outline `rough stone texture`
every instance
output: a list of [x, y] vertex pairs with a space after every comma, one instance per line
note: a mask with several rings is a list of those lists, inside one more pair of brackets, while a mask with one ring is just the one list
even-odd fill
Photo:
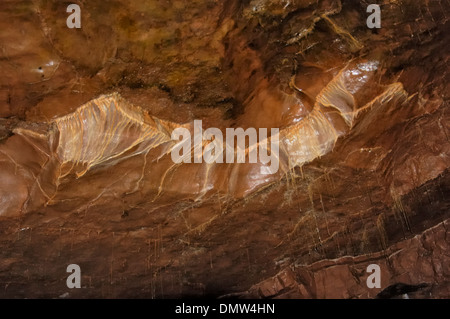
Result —
[[444, 297], [450, 295], [450, 286], [448, 282], [448, 277], [450, 270], [449, 244], [447, 240], [449, 221], [447, 220], [410, 239], [396, 243], [384, 251], [355, 257], [351, 256], [346, 256], [331, 260], [324, 260], [308, 265], [294, 265], [283, 270], [275, 276], [253, 286], [247, 292], [233, 295], [245, 298], [363, 298], [374, 298], [383, 289], [373, 288], [369, 289], [366, 282], [368, 277], [371, 273], [367, 273], [368, 266], [372, 264], [380, 265], [381, 272], [381, 285], [384, 289], [392, 284], [406, 282], [417, 285], [423, 284], [427, 285], [423, 291], [413, 292], [412, 296], [424, 298]]
[[[366, 27], [366, 3], [358, 1], [298, 0], [200, 1], [79, 1], [82, 11], [82, 29], [66, 28], [68, 1], [10, 0], [0, 2], [0, 118], [0, 289], [1, 298], [41, 297], [137, 297], [148, 298], [217, 296], [280, 298], [374, 298], [381, 289], [368, 290], [365, 284], [367, 264], [378, 263], [382, 270], [382, 289], [396, 283], [429, 285], [408, 295], [419, 298], [449, 297], [449, 252], [447, 234], [449, 214], [450, 166], [448, 83], [449, 2], [442, 0], [412, 1], [382, 0], [382, 29], [372, 31]], [[280, 171], [266, 175], [267, 164], [174, 164], [170, 157], [172, 129], [183, 126], [192, 132], [196, 118], [206, 127], [280, 128]], [[73, 263], [81, 265], [83, 289], [68, 291], [66, 266]]]

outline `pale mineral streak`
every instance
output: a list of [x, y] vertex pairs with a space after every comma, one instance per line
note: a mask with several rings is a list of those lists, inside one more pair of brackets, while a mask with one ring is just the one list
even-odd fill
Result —
[[[47, 134], [30, 129], [16, 129], [15, 133], [24, 137], [24, 143], [30, 143], [34, 150], [47, 157], [41, 168], [32, 173], [34, 181], [31, 191], [20, 209], [27, 211], [30, 194], [34, 196], [43, 195], [47, 204], [66, 200], [66, 196], [57, 194], [60, 186], [82, 177], [89, 172], [93, 174], [105, 167], [112, 167], [118, 163], [139, 155], [145, 158], [145, 167], [136, 166], [133, 170], [140, 172], [139, 183], [148, 180], [157, 192], [158, 196], [167, 191], [186, 198], [200, 199], [205, 195], [220, 192], [236, 198], [246, 196], [280, 180], [293, 169], [324, 155], [332, 150], [338, 138], [348, 133], [352, 128], [359, 112], [366, 109], [370, 112], [376, 112], [378, 106], [396, 97], [400, 104], [407, 96], [399, 82], [387, 86], [366, 105], [360, 105], [355, 101], [354, 94], [365, 88], [377, 69], [377, 63], [372, 61], [358, 61], [358, 63], [350, 63], [340, 70], [317, 96], [312, 111], [301, 120], [293, 124], [286, 123], [280, 133], [279, 171], [273, 174], [261, 174], [265, 164], [236, 163], [230, 164], [214, 163], [210, 164], [204, 163], [194, 165], [170, 163], [170, 152], [175, 143], [171, 138], [171, 130], [182, 125], [192, 130], [192, 123], [176, 124], [153, 117], [139, 107], [130, 104], [116, 93], [99, 97], [79, 107], [73, 113], [57, 118], [50, 122]], [[148, 174], [152, 162], [166, 162], [166, 167], [162, 175]], [[187, 169], [189, 173], [188, 186], [171, 182], [174, 176], [182, 176]], [[137, 191], [138, 186], [131, 184], [129, 189], [123, 189], [127, 193]], [[296, 100], [295, 93], [289, 98], [285, 98], [281, 103], [291, 102]], [[16, 214], [20, 211], [15, 206], [16, 212], [4, 209], [2, 214]], [[14, 157], [2, 150], [9, 160]], [[49, 142], [45, 147], [37, 146]], [[102, 193], [92, 194], [96, 198]], [[359, 83], [355, 87], [352, 83]]]

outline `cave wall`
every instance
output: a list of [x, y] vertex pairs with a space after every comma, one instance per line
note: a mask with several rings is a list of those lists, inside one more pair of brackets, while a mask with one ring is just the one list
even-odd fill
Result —
[[[11, 0], [0, 3], [0, 43], [2, 48], [0, 90], [0, 287], [1, 298], [58, 297], [66, 293], [75, 298], [103, 298], [132, 297], [147, 298], [225, 296], [268, 298], [372, 298], [392, 284], [425, 285], [410, 295], [419, 298], [448, 298], [449, 267], [448, 230], [450, 180], [448, 82], [449, 1], [381, 1], [382, 28], [368, 29], [366, 3], [358, 1], [289, 1], [277, 0], [168, 2], [152, 0], [130, 3], [119, 1], [81, 1], [82, 28], [67, 29], [67, 1]], [[169, 133], [176, 128], [194, 129], [194, 120], [202, 120], [203, 128], [279, 128], [279, 171], [267, 175], [267, 164], [174, 163], [169, 153], [175, 144]], [[382, 270], [382, 288], [370, 289], [365, 284], [367, 264], [378, 263]], [[81, 265], [83, 289], [67, 289], [68, 264]]]

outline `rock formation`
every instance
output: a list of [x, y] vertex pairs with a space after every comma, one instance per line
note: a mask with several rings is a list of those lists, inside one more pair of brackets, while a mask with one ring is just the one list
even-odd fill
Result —
[[[448, 80], [449, 2], [441, 0], [405, 1], [381, 1], [382, 28], [367, 28], [367, 3], [361, 1], [293, 0], [169, 1], [80, 1], [82, 28], [67, 28], [67, 2], [13, 0], [0, 3], [0, 41], [2, 51], [0, 89], [0, 296], [8, 298], [69, 296], [77, 298], [128, 297], [151, 298], [181, 297], [300, 298], [371, 298], [380, 297], [443, 298], [449, 297], [450, 260], [448, 242], [450, 167]], [[194, 133], [196, 120], [202, 120], [203, 129], [214, 127], [224, 132], [229, 128], [248, 130], [277, 129], [275, 154], [273, 135], [245, 144], [245, 156], [263, 145], [277, 160], [278, 168], [272, 173], [269, 163], [174, 162], [170, 154], [177, 143], [171, 133], [179, 127]], [[80, 265], [83, 289], [67, 289], [68, 264]], [[377, 263], [381, 270], [381, 288], [369, 288], [366, 283], [368, 265]], [[224, 157], [229, 145], [219, 139], [202, 140], [200, 156], [213, 144], [222, 151], [214, 156]]]

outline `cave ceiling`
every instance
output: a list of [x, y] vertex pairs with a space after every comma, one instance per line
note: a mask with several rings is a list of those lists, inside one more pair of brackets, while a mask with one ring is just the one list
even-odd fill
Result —
[[[411, 285], [410, 296], [420, 298], [449, 298], [450, 250], [448, 241], [450, 176], [449, 81], [448, 57], [450, 3], [446, 0], [381, 0], [381, 28], [368, 28], [367, 2], [352, 0], [313, 0], [77, 1], [81, 14], [81, 28], [69, 28], [67, 6], [73, 2], [50, 0], [9, 0], [0, 2], [0, 248], [0, 298], [172, 298], [189, 297], [294, 298], [372, 298], [393, 284]], [[249, 140], [242, 149], [245, 158], [258, 149], [257, 162], [226, 161], [226, 132], [232, 128], [258, 132], [256, 143]], [[193, 135], [199, 129], [217, 128], [224, 136], [190, 142], [189, 153], [176, 163], [172, 155], [178, 144], [171, 132], [182, 131]], [[67, 289], [68, 264], [80, 265], [82, 289]], [[381, 288], [367, 288], [367, 268], [371, 263], [381, 266]], [[215, 162], [201, 156], [214, 146]], [[263, 151], [272, 161], [261, 161]]]

